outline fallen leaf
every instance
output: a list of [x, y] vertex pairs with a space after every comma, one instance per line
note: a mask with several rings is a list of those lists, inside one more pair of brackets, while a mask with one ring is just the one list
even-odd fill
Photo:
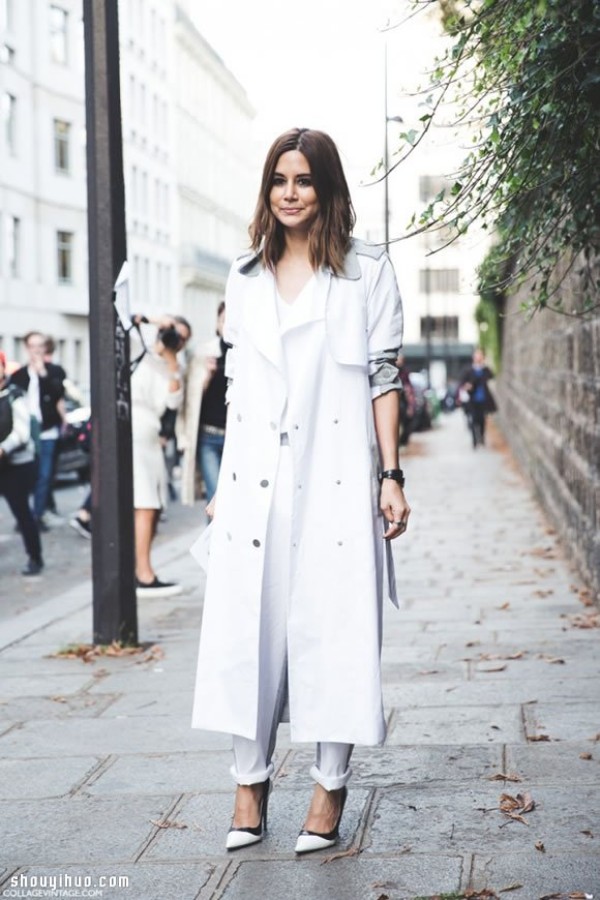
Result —
[[504, 603], [495, 609], [497, 609], [501, 611], [504, 610], [508, 610], [510, 607], [510, 603], [511, 602], [507, 601]]
[[537, 735], [527, 736], [527, 742], [545, 742], [551, 740], [549, 736], [544, 734]]
[[553, 594], [555, 590], [549, 589], [540, 589], [533, 591], [533, 595], [540, 598], [544, 598]]
[[545, 853], [545, 847], [543, 842], [538, 840], [535, 844], [535, 849], [543, 853]]
[[50, 699], [55, 702], [62, 703], [66, 703], [68, 702], [66, 698], [62, 696], [51, 696]]
[[529, 826], [529, 822], [524, 818], [524, 814], [531, 812], [535, 807], [535, 803], [530, 793], [525, 791], [524, 795], [520, 793], [515, 796], [505, 793], [501, 794], [499, 805], [500, 811], [510, 819], [518, 821]]
[[579, 754], [579, 758], [583, 760], [592, 760], [593, 758], [592, 754], [589, 752], [583, 752]]
[[161, 821], [154, 820], [150, 820], [151, 824], [159, 828], [164, 829], [172, 828], [181, 829], [187, 829], [188, 826], [186, 824], [177, 822], [173, 820], [166, 819]]
[[422, 675], [423, 676], [427, 675], [438, 674], [440, 670], [433, 669], [429, 669], [431, 670], [422, 670], [418, 672], [418, 675]]
[[595, 605], [595, 600], [590, 590], [586, 588], [583, 588], [577, 591], [579, 600], [583, 605], [587, 607], [591, 607]]
[[589, 838], [593, 839], [594, 835], [593, 834], [590, 830], [582, 830], [580, 833], [584, 835], [589, 837]]
[[587, 629], [600, 628], [600, 612], [577, 614], [568, 617], [571, 626], [580, 629]]
[[523, 888], [523, 884], [517, 882], [500, 889], [499, 888], [499, 893], [505, 893], [517, 890]]
[[124, 645], [117, 641], [113, 641], [110, 645], [82, 644], [71, 644], [53, 654], [49, 654], [49, 658], [81, 659], [85, 663], [93, 663], [99, 657], [123, 657], [143, 654], [141, 662], [159, 658], [158, 654], [164, 655], [163, 651], [156, 645], [149, 647], [142, 645], [134, 646]]
[[522, 781], [521, 777], [513, 773], [509, 773], [499, 772], [492, 775], [487, 776], [488, 780], [495, 781], [499, 781], [520, 782]]
[[491, 673], [503, 671], [507, 669], [507, 666], [503, 664], [498, 666], [485, 668], [479, 668], [478, 671], [482, 673]]

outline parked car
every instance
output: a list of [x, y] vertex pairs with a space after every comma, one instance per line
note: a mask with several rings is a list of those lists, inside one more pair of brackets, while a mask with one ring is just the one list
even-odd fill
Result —
[[57, 448], [57, 459], [55, 473], [55, 478], [59, 480], [76, 474], [81, 482], [89, 482], [90, 472], [91, 411], [89, 406], [74, 406], [66, 412], [67, 426], [59, 438]]
[[411, 432], [415, 432], [427, 430], [432, 426], [432, 418], [426, 378], [421, 372], [410, 372], [410, 380], [414, 390], [415, 398], [415, 410], [412, 422]]

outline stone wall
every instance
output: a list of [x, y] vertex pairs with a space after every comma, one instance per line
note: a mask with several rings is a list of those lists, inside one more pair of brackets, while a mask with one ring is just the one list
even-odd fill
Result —
[[[589, 585], [600, 592], [600, 313], [585, 321], [546, 310], [529, 319], [520, 309], [519, 295], [508, 299], [503, 322], [502, 372], [497, 385], [501, 423], [504, 434], [523, 469], [528, 474], [549, 517], [567, 547], [575, 564]], [[572, 283], [565, 291], [573, 291]]]

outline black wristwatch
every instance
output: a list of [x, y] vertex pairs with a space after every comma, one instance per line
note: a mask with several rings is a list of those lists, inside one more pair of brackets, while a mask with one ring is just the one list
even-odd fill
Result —
[[388, 479], [396, 481], [403, 489], [405, 484], [405, 478], [402, 469], [395, 469], [385, 470], [379, 473], [378, 478], [380, 485], [384, 479]]

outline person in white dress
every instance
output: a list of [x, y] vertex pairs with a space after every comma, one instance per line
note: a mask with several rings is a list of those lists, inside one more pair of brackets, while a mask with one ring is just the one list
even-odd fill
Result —
[[208, 508], [212, 520], [192, 726], [233, 734], [233, 778], [237, 785], [234, 813], [226, 844], [229, 851], [263, 839], [278, 722], [290, 720], [292, 742], [315, 742], [314, 792], [296, 847], [297, 854], [325, 848], [336, 842], [351, 771], [349, 765], [354, 744], [377, 745], [385, 738], [380, 666], [382, 603], [385, 594], [396, 603], [390, 542], [406, 530], [410, 510], [403, 491], [404, 478], [399, 466], [399, 377], [394, 363], [402, 341], [402, 308], [393, 268], [384, 249], [351, 239], [355, 216], [337, 148], [327, 133], [295, 128], [276, 139], [266, 158], [256, 211], [250, 229], [252, 251], [233, 263], [226, 291], [228, 414], [224, 452], [216, 493]]

